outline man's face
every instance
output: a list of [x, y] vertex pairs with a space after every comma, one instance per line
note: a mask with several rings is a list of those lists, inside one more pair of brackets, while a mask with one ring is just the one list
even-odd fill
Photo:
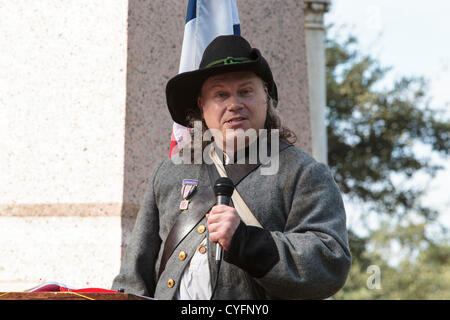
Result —
[[267, 89], [261, 79], [252, 72], [244, 72], [233, 72], [210, 77], [203, 84], [200, 95], [198, 99], [198, 106], [209, 129], [217, 129], [228, 142], [231, 139], [235, 140], [239, 130], [234, 131], [241, 128], [244, 132], [251, 128], [257, 130], [264, 128], [266, 118], [267, 104]]

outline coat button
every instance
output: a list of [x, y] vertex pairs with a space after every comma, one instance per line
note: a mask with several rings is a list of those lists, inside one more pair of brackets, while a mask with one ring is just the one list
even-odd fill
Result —
[[200, 234], [204, 233], [206, 229], [205, 225], [200, 225], [197, 230], [198, 230], [199, 235]]
[[180, 251], [178, 256], [181, 261], [185, 260], [187, 255], [185, 251]]
[[207, 250], [205, 245], [201, 245], [198, 249], [198, 250], [201, 254], [205, 254]]
[[175, 282], [172, 278], [169, 278], [168, 281], [168, 287], [171, 288], [174, 286]]

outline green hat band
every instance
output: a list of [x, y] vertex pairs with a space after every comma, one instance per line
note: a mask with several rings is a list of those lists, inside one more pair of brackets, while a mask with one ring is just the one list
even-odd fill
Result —
[[253, 60], [243, 57], [236, 57], [238, 58], [232, 57], [228, 57], [226, 58], [214, 61], [208, 64], [205, 68], [208, 68], [218, 64], [222, 64], [226, 65], [231, 64], [236, 64], [245, 62], [249, 62], [253, 61]]

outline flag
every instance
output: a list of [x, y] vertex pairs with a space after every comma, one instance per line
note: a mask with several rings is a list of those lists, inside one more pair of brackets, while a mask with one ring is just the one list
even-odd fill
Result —
[[[240, 35], [240, 25], [236, 0], [189, 0], [188, 2], [186, 19], [181, 54], [179, 69], [179, 73], [190, 71], [198, 69], [203, 53], [205, 49], [213, 39], [220, 35], [227, 35], [231, 34]], [[173, 126], [170, 146], [169, 157], [178, 152], [179, 147], [187, 140], [190, 133], [188, 128], [174, 122]]]

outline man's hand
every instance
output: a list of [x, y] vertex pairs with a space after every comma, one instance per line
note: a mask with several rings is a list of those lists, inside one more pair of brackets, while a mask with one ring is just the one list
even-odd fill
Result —
[[239, 225], [241, 220], [235, 208], [229, 206], [223, 205], [216, 205], [211, 209], [210, 213], [206, 214], [207, 222], [208, 223], [209, 237], [210, 241], [220, 244], [224, 250], [228, 250], [233, 236], [235, 231]]

